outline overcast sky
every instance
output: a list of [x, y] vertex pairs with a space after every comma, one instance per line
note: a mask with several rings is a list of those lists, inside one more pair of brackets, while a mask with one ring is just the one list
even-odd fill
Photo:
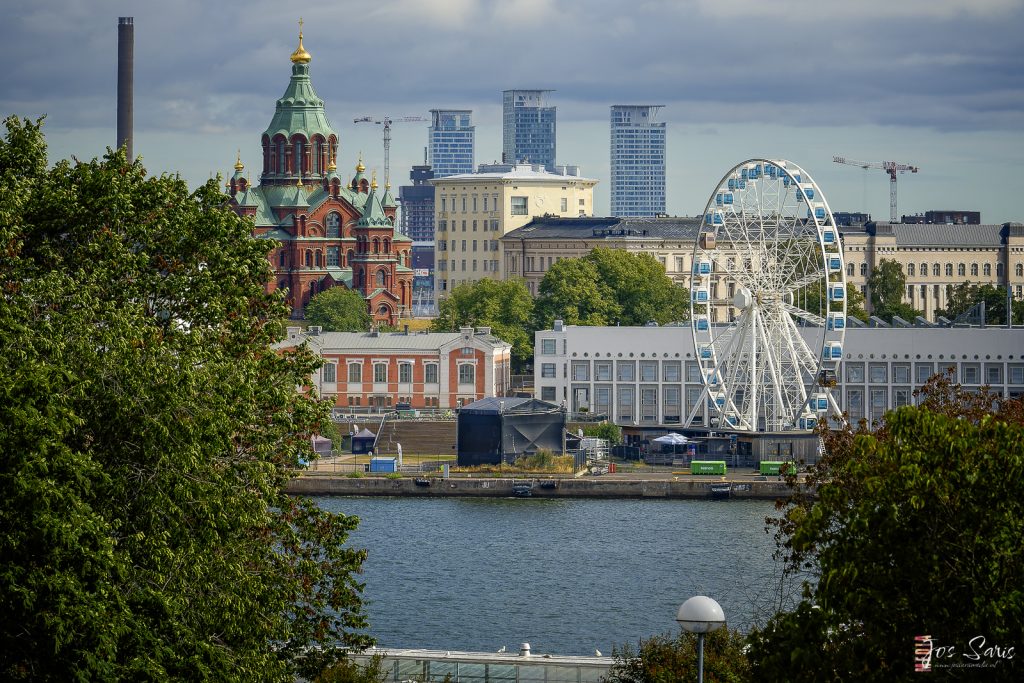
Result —
[[[115, 142], [117, 17], [135, 17], [135, 148], [150, 172], [179, 172], [195, 185], [215, 173], [229, 174], [238, 148], [250, 168], [259, 162], [259, 140], [288, 81], [301, 13], [313, 83], [341, 140], [339, 170], [352, 169], [361, 150], [369, 168], [383, 167], [380, 126], [352, 123], [357, 115], [427, 116], [430, 108], [470, 108], [477, 124], [476, 162], [496, 160], [501, 154], [501, 90], [515, 88], [552, 89], [551, 102], [558, 107], [558, 162], [580, 164], [585, 175], [597, 178], [596, 212], [608, 212], [609, 106], [613, 104], [663, 104], [668, 128], [667, 212], [678, 215], [699, 214], [721, 176], [735, 164], [750, 157], [787, 158], [801, 165], [815, 178], [835, 211], [866, 211], [883, 220], [888, 217], [888, 179], [882, 171], [835, 165], [833, 154], [866, 161], [894, 160], [919, 165], [920, 173], [900, 177], [900, 213], [945, 209], [981, 210], [983, 222], [1024, 221], [1024, 0], [397, 0], [290, 3], [279, 0], [136, 2], [109, 0], [34, 0], [6, 6], [0, 34], [0, 113], [34, 117], [44, 114], [52, 158], [97, 156]], [[422, 163], [427, 123], [395, 124], [391, 153], [393, 185], [403, 184], [411, 164]]]

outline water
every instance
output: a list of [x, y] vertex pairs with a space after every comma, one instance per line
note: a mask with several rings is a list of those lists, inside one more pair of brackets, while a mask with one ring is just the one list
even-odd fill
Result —
[[691, 595], [707, 594], [721, 603], [730, 626], [745, 629], [764, 615], [777, 595], [778, 571], [771, 557], [775, 542], [764, 530], [764, 517], [775, 512], [772, 501], [551, 500], [422, 498], [322, 498], [316, 499], [324, 509], [360, 516], [361, 523], [349, 542], [369, 550], [363, 576], [370, 631], [382, 647], [491, 651], [529, 641], [535, 652], [588, 655], [598, 649], [607, 656], [615, 646], [679, 629], [674, 619], [678, 606]]

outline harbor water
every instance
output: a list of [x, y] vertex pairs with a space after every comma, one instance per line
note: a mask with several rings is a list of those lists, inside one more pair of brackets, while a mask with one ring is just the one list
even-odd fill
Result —
[[763, 520], [775, 513], [773, 501], [633, 500], [321, 497], [316, 501], [327, 510], [358, 516], [361, 520], [349, 543], [369, 551], [363, 572], [365, 608], [373, 635], [381, 647], [482, 651], [512, 650], [528, 641], [536, 653], [591, 655], [597, 650], [607, 655], [617, 646], [661, 633], [676, 633], [675, 612], [686, 597], [707, 594], [721, 603], [730, 626], [745, 630], [778, 608], [780, 596], [793, 596], [795, 587], [780, 588], [780, 570], [771, 556], [776, 545]]

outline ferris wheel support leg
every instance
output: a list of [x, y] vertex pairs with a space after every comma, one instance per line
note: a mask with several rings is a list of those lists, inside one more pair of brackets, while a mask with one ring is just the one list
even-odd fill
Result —
[[722, 378], [726, 393], [726, 404], [720, 412], [720, 426], [724, 424], [726, 411], [730, 410], [738, 415], [742, 415], [742, 408], [736, 405], [734, 400], [735, 392], [727, 388], [736, 386], [736, 377], [741, 367], [738, 358], [733, 359], [734, 351], [738, 356], [739, 350], [735, 347], [742, 346], [742, 341], [750, 331], [753, 316], [751, 312], [743, 315], [741, 324], [737, 329], [723, 355], [716, 358], [724, 358], [728, 360], [730, 371], [728, 378]]
[[[762, 327], [759, 331], [762, 338], [762, 342], [767, 354], [767, 366], [772, 377], [772, 381], [776, 404], [776, 413], [775, 418], [776, 426], [782, 428], [782, 423], [780, 416], [783, 411], [787, 411], [789, 407], [782, 393], [782, 379], [779, 374], [780, 369], [777, 365], [777, 361], [770, 349], [766, 332]], [[766, 413], [766, 429], [770, 427], [769, 422], [769, 417]]]
[[832, 393], [831, 389], [827, 389], [826, 393], [827, 395], [828, 401], [832, 414], [841, 426], [846, 426], [847, 422], [844, 417], [841, 409]]
[[[684, 428], [689, 428], [697, 414], [706, 403], [709, 395], [708, 387], [706, 384], [702, 389], [700, 396], [689, 413], [684, 424]], [[710, 426], [710, 422], [709, 420], [708, 426]]]

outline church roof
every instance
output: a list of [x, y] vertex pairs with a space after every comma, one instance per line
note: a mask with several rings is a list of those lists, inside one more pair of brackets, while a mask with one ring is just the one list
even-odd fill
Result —
[[274, 115], [264, 134], [271, 138], [280, 133], [289, 139], [294, 133], [301, 133], [309, 139], [318, 133], [327, 138], [335, 133], [325, 113], [323, 100], [317, 95], [311, 83], [307, 52], [305, 61], [294, 62], [292, 66], [292, 75], [285, 92], [277, 101]]
[[393, 227], [391, 222], [384, 212], [381, 203], [381, 198], [376, 188], [372, 188], [366, 199], [363, 209], [363, 214], [357, 223], [357, 227]]

